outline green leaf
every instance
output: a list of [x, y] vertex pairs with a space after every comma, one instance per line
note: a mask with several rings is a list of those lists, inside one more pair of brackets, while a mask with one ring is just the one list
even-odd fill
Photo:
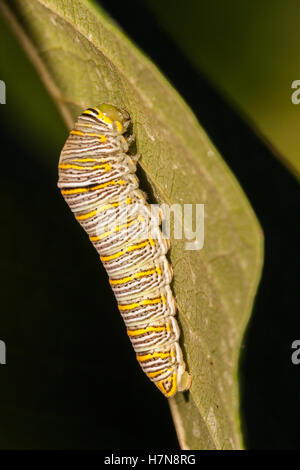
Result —
[[205, 237], [203, 250], [185, 251], [185, 240], [171, 240], [170, 259], [174, 269], [174, 291], [178, 306], [178, 319], [182, 329], [181, 341], [188, 369], [194, 378], [189, 392], [177, 395], [170, 403], [175, 425], [182, 448], [199, 449], [237, 449], [242, 447], [239, 418], [239, 404], [237, 371], [241, 342], [250, 314], [261, 271], [263, 254], [263, 238], [259, 224], [241, 188], [188, 107], [156, 68], [124, 35], [106, 14], [86, 0], [71, 2], [64, 0], [18, 0], [1, 4], [1, 10], [24, 46], [69, 127], [83, 108], [106, 102], [114, 104], [128, 110], [133, 120], [137, 149], [142, 155], [140, 161], [143, 185], [148, 185], [158, 203], [205, 204]]
[[182, 22], [182, 0], [173, 0], [171, 9], [167, 3], [159, 0], [144, 0], [159, 22], [168, 32], [193, 64], [212, 81], [219, 90], [237, 109], [265, 142], [284, 165], [300, 180], [299, 125], [300, 106], [292, 103], [292, 93], [297, 90], [291, 88], [294, 80], [299, 80], [300, 54], [298, 37], [299, 33], [299, 2], [283, 2], [279, 0], [255, 0], [251, 2], [244, 2], [217, 0], [213, 2], [200, 2], [196, 0], [190, 0]]

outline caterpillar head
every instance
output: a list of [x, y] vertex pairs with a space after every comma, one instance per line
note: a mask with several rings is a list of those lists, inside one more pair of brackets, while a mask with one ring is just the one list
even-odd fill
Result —
[[125, 133], [130, 123], [130, 117], [127, 111], [120, 109], [115, 106], [108, 104], [104, 103], [94, 108], [90, 108], [84, 112], [86, 114], [89, 110], [91, 114], [96, 114], [97, 118], [107, 124], [112, 126], [121, 134]]

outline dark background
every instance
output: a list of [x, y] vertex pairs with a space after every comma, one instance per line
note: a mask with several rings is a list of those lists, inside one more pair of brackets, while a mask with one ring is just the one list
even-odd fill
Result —
[[[7, 105], [0, 107], [1, 141], [1, 237], [2, 247], [1, 282], [3, 323], [0, 336], [7, 343], [7, 366], [0, 366], [1, 399], [0, 408], [0, 448], [92, 448], [107, 449], [144, 448], [179, 449], [166, 399], [145, 378], [136, 362], [103, 269], [85, 235], [66, 207], [56, 187], [56, 161], [41, 160], [41, 148], [47, 152], [48, 142], [42, 146], [33, 144], [25, 129], [15, 128], [13, 120], [7, 118], [7, 113], [14, 114], [19, 110], [10, 104], [9, 83], [7, 78]], [[298, 293], [300, 262], [298, 253], [300, 200], [298, 183], [278, 161], [269, 148], [191, 65], [165, 32], [161, 30], [142, 1], [110, 2], [105, 0], [100, 3], [135, 42], [157, 65], [188, 103], [234, 173], [247, 195], [263, 228], [265, 236], [265, 265], [253, 315], [244, 342], [240, 368], [241, 384], [241, 405], [246, 446], [253, 449], [300, 448], [300, 368], [291, 363], [291, 343], [300, 337], [299, 297]], [[68, 133], [62, 130], [61, 141], [55, 143], [58, 155]]]

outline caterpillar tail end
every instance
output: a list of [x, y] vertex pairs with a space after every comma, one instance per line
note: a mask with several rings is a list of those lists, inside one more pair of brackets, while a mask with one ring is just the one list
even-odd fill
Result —
[[174, 396], [178, 392], [186, 391], [190, 388], [192, 381], [192, 376], [185, 371], [184, 371], [180, 377], [179, 381], [177, 383], [177, 374], [174, 374], [166, 379], [158, 381], [155, 384], [164, 395], [166, 398], [170, 398]]

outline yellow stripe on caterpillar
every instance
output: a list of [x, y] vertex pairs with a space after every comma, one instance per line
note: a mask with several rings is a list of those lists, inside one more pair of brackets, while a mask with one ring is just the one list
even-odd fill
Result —
[[159, 303], [165, 303], [165, 299], [162, 295], [161, 297], [154, 299], [148, 299], [137, 302], [131, 304], [125, 305], [118, 305], [119, 310], [123, 311], [132, 309], [137, 308], [144, 305], [153, 305]]
[[69, 133], [72, 135], [84, 136], [93, 137], [97, 137], [100, 142], [106, 142], [106, 140], [107, 140], [105, 135], [94, 133], [89, 133], [81, 131], [73, 130]]
[[68, 164], [61, 164], [59, 165], [59, 169], [76, 169], [80, 170], [89, 171], [97, 169], [104, 169], [104, 171], [108, 171], [111, 169], [111, 165], [107, 163], [106, 164], [100, 165], [95, 165], [91, 167], [82, 166], [78, 165]]
[[151, 275], [155, 273], [156, 272], [160, 275], [162, 274], [160, 269], [158, 266], [154, 269], [152, 269], [147, 271], [143, 271], [135, 274], [131, 276], [126, 277], [121, 279], [115, 280], [114, 279], [110, 280], [109, 281], [111, 285], [116, 285], [123, 284], [138, 278]]
[[80, 188], [64, 190], [60, 190], [63, 195], [75, 194], [79, 193], [83, 193], [97, 190], [102, 189], [111, 185], [125, 185], [126, 183], [126, 181], [122, 180], [117, 181], [113, 180], [106, 183], [101, 184], [90, 188]]
[[169, 324], [166, 324], [166, 326], [158, 326], [156, 327], [150, 326], [146, 328], [143, 328], [135, 330], [127, 330], [128, 335], [131, 336], [137, 336], [149, 333], [150, 332], [171, 331], [170, 330]]
[[137, 355], [136, 357], [139, 362], [149, 361], [150, 360], [155, 358], [159, 358], [164, 359], [171, 356], [171, 353], [162, 353], [154, 352], [156, 353], [151, 353], [143, 355]]
[[147, 372], [147, 376], [150, 378], [154, 378], [155, 377], [163, 374], [167, 372], [171, 372], [173, 370], [171, 369], [164, 369], [162, 370], [161, 370], [153, 372]]
[[129, 246], [129, 247], [114, 254], [109, 256], [100, 256], [100, 260], [103, 262], [105, 262], [109, 261], [113, 259], [116, 259], [126, 253], [129, 252], [142, 248], [150, 244], [154, 244], [153, 240], [149, 238], [147, 241], [139, 243], [139, 244]]

